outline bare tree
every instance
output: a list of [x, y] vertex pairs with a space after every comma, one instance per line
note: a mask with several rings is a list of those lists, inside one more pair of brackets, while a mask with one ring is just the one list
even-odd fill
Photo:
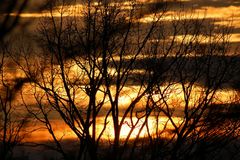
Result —
[[[199, 154], [204, 155], [199, 151], [208, 144], [225, 140], [228, 144], [237, 134], [238, 122], [224, 117], [214, 117], [215, 121], [211, 120], [212, 114], [217, 110], [212, 110], [216, 99], [217, 93], [224, 86], [231, 76], [229, 71], [233, 70], [233, 60], [227, 56], [229, 49], [229, 28], [217, 28], [203, 19], [182, 19], [184, 15], [173, 16], [172, 21], [167, 23], [163, 18], [167, 10], [165, 4], [157, 13], [153, 12], [152, 21], [149, 25], [140, 21], [144, 13], [150, 13], [142, 5], [134, 1], [123, 3], [125, 1], [109, 1], [105, 0], [96, 2], [88, 1], [82, 2], [79, 9], [67, 1], [55, 1], [49, 4], [50, 16], [40, 21], [40, 47], [44, 55], [33, 60], [25, 56], [18, 63], [35, 89], [33, 94], [37, 104], [37, 108], [31, 108], [25, 103], [28, 110], [34, 117], [45, 125], [56, 145], [56, 149], [62, 154], [65, 159], [69, 158], [62, 142], [62, 137], [58, 137], [53, 129], [50, 115], [54, 113], [73, 131], [79, 141], [76, 159], [99, 159], [101, 150], [102, 142], [106, 142], [104, 135], [109, 126], [113, 128], [113, 138], [108, 145], [110, 147], [109, 154], [105, 155], [107, 159], [132, 159], [143, 150], [142, 159], [194, 159]], [[120, 137], [125, 125], [130, 129], [125, 137]], [[140, 140], [145, 127], [147, 131], [144, 140]], [[213, 149], [217, 145], [208, 145], [209, 150]], [[120, 102], [122, 98], [126, 98], [124, 106]], [[149, 126], [152, 122], [156, 125]], [[23, 97], [24, 103], [27, 97]], [[163, 123], [160, 119], [166, 119]], [[150, 120], [154, 116], [154, 121]], [[221, 126], [216, 122], [221, 122]], [[150, 127], [154, 127], [153, 132]], [[139, 147], [143, 143], [143, 148]]]
[[[159, 82], [154, 88], [154, 92], [151, 92], [148, 103], [152, 111], [156, 116], [156, 125], [164, 126], [163, 129], [158, 130], [158, 126], [156, 129], [157, 136], [150, 136], [151, 146], [157, 147], [154, 144], [158, 145], [161, 150], [157, 151], [153, 148], [154, 153], [156, 158], [159, 154], [168, 159], [203, 159], [207, 157], [218, 158], [219, 154], [227, 144], [229, 144], [239, 136], [239, 121], [233, 118], [226, 116], [221, 116], [222, 114], [227, 115], [231, 113], [227, 106], [222, 110], [216, 105], [216, 101], [219, 97], [218, 92], [221, 92], [221, 89], [226, 87], [234, 76], [236, 69], [235, 57], [238, 53], [229, 58], [230, 49], [229, 34], [232, 27], [218, 28], [203, 19], [185, 20], [179, 21], [172, 21], [172, 34], [176, 36], [172, 38], [172, 47], [166, 50], [174, 53], [169, 54], [175, 58], [170, 58], [169, 62], [163, 63], [164, 56], [158, 59], [157, 56], [164, 49], [160, 48], [154, 52], [154, 59], [150, 62], [154, 65], [150, 68], [155, 78], [162, 76]], [[154, 64], [158, 66], [168, 65], [170, 70], [166, 71], [167, 75], [161, 74]], [[161, 115], [167, 118], [166, 122], [159, 124], [159, 117], [161, 120]], [[180, 33], [182, 36], [180, 42], [174, 42], [176, 37]], [[165, 45], [160, 42], [152, 47], [154, 49]], [[163, 139], [166, 132], [168, 136], [167, 140], [159, 142], [159, 138]], [[171, 126], [169, 131], [166, 126]], [[214, 154], [210, 154], [213, 150]], [[230, 103], [229, 107], [232, 107]]]
[[[25, 66], [19, 64], [29, 79], [37, 85], [34, 85], [44, 91], [44, 95], [45, 103], [56, 111], [62, 119], [72, 130], [78, 138], [80, 143], [79, 148], [78, 159], [85, 156], [90, 156], [91, 159], [97, 159], [98, 147], [110, 118], [113, 123], [114, 136], [112, 152], [109, 158], [120, 158], [122, 151], [120, 153], [120, 137], [121, 129], [128, 117], [132, 115], [137, 103], [141, 100], [151, 87], [152, 83], [146, 85], [144, 81], [137, 82], [140, 87], [136, 89], [136, 97], [130, 97], [131, 102], [121, 114], [119, 100], [121, 96], [124, 96], [125, 88], [128, 84], [134, 83], [133, 78], [129, 75], [133, 70], [138, 58], [142, 57], [143, 51], [159, 21], [165, 12], [165, 8], [162, 8], [162, 12], [158, 15], [154, 15], [154, 20], [150, 26], [145, 29], [140, 26], [142, 24], [134, 22], [138, 17], [135, 13], [141, 14], [141, 5], [133, 1], [126, 6], [122, 7], [123, 1], [115, 2], [105, 1], [94, 3], [88, 1], [82, 4], [85, 10], [81, 11], [81, 16], [77, 17], [77, 12], [69, 14], [72, 10], [69, 8], [69, 4], [64, 2], [57, 5], [49, 2], [50, 8], [50, 17], [44, 19], [41, 25], [40, 32], [42, 36], [44, 51], [50, 58], [45, 58], [46, 66], [36, 66], [38, 73], [32, 70], [32, 66], [28, 59], [24, 58], [25, 62]], [[131, 120], [131, 129], [125, 141], [126, 146], [134, 129], [140, 121], [139, 118], [136, 123]], [[103, 129], [97, 131], [98, 117], [103, 117]], [[42, 114], [47, 115], [47, 111], [43, 109], [42, 101], [36, 97]], [[49, 131], [55, 140], [54, 133], [50, 126]], [[60, 17], [54, 17], [56, 11], [59, 13]], [[74, 67], [79, 69], [78, 73], [74, 72]], [[36, 118], [38, 114], [32, 112]], [[123, 7], [131, 7], [126, 10]], [[48, 121], [46, 116], [44, 123]], [[68, 18], [64, 17], [69, 13]], [[87, 97], [85, 99], [80, 97]], [[59, 149], [61, 144], [59, 142]]]
[[1, 151], [0, 152], [0, 156], [3, 160], [8, 159], [12, 159], [13, 155], [13, 149], [22, 144], [22, 141], [27, 134], [28, 132], [25, 127], [28, 121], [29, 117], [27, 112], [24, 113], [20, 106], [16, 105], [14, 102], [16, 98], [16, 92], [19, 92], [24, 82], [20, 79], [16, 81], [11, 80], [8, 76], [9, 76], [9, 71], [7, 65], [8, 62], [9, 64], [9, 56], [7, 56], [6, 46], [1, 46], [1, 53], [2, 51], [1, 60], [1, 74], [0, 72], [1, 78], [1, 83], [0, 106], [0, 147]]

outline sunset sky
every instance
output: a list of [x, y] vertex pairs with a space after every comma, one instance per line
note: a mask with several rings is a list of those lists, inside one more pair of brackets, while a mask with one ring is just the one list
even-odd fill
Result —
[[[240, 0], [136, 0], [136, 4], [121, 0], [117, 2], [113, 0], [109, 4], [93, 2], [88, 6], [80, 0], [75, 3], [55, 4], [45, 4], [45, 0], [31, 0], [20, 15], [13, 11], [9, 14], [12, 19], [19, 17], [11, 30], [7, 30], [8, 24], [0, 31], [7, 31], [0, 40], [0, 86], [0, 118], [9, 116], [11, 118], [0, 119], [0, 139], [8, 136], [1, 136], [7, 132], [1, 132], [9, 128], [9, 135], [16, 127], [10, 123], [13, 117], [15, 125], [26, 117], [26, 125], [16, 133], [23, 137], [20, 142], [37, 142], [55, 144], [58, 149], [70, 142], [74, 142], [78, 145], [83, 142], [84, 149], [91, 151], [91, 145], [98, 147], [102, 144], [113, 148], [131, 146], [134, 141], [133, 150], [141, 146], [139, 139], [143, 140], [146, 148], [155, 143], [156, 138], [170, 143], [165, 144], [173, 151], [175, 143], [180, 146], [179, 153], [181, 153], [181, 142], [188, 146], [210, 142], [217, 134], [221, 138], [235, 137], [235, 127], [240, 130], [240, 119], [234, 120], [235, 116], [240, 113], [240, 82], [239, 55], [240, 33]], [[1, 20], [8, 16], [4, 8], [0, 7]], [[9, 126], [3, 128], [4, 121], [9, 120]], [[36, 158], [37, 152], [29, 154]], [[189, 153], [195, 150], [190, 147]], [[155, 144], [150, 150], [154, 151]], [[98, 155], [97, 148], [94, 152]], [[125, 150], [127, 154], [131, 150]], [[9, 108], [9, 112], [4, 111]]]
[[[212, 22], [216, 25], [224, 26], [228, 25], [232, 26], [232, 33], [230, 41], [234, 43], [240, 42], [240, 1], [238, 0], [180, 0], [182, 2], [177, 2], [173, 0], [168, 0], [168, 11], [166, 15], [162, 18], [167, 21], [172, 19], [172, 15], [176, 14], [179, 10], [179, 3], [183, 6], [184, 10], [185, 17], [189, 19], [190, 15], [192, 19], [197, 18], [203, 18], [207, 19]], [[49, 15], [45, 9], [42, 9], [39, 14], [39, 6], [41, 6], [42, 1], [30, 1], [28, 6], [21, 15], [23, 21], [26, 21], [23, 19], [31, 19], [28, 24], [28, 28], [34, 32], [36, 24], [36, 19]], [[144, 3], [144, 5], [149, 6], [160, 6], [161, 0], [149, 0], [151, 1], [143, 0], [138, 0]], [[151, 23], [153, 14], [149, 13], [142, 17], [140, 20], [143, 23]], [[121, 2], [121, 7], [125, 8], [129, 7], [127, 2]], [[59, 12], [55, 9], [54, 16], [59, 16]], [[82, 8], [81, 2], [79, 3], [77, 8]], [[194, 16], [190, 11], [194, 11]], [[70, 14], [66, 14], [67, 17]], [[14, 13], [11, 14], [14, 16]]]

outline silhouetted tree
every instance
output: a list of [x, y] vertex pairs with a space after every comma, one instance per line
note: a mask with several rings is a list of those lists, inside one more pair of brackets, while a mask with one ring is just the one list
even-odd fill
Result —
[[25, 128], [26, 125], [28, 121], [29, 117], [27, 112], [24, 113], [20, 106], [16, 105], [14, 102], [16, 99], [15, 95], [21, 88], [24, 82], [23, 83], [21, 79], [15, 81], [10, 78], [9, 77], [9, 69], [6, 64], [10, 61], [8, 56], [7, 55], [6, 46], [1, 45], [1, 57], [0, 70], [1, 80], [0, 87], [1, 85], [0, 92], [0, 155], [1, 159], [6, 160], [12, 159], [13, 157], [13, 151], [15, 147], [20, 145], [25, 136], [28, 132]]
[[[211, 108], [216, 101], [217, 92], [224, 86], [232, 75], [230, 73], [234, 70], [232, 58], [228, 58], [229, 44], [229, 28], [217, 28], [203, 19], [196, 18], [189, 20], [180, 11], [177, 16], [173, 16], [171, 22], [164, 21], [164, 16], [167, 10], [164, 4], [159, 13], [152, 12], [152, 23], [142, 23], [143, 14], [148, 8], [135, 1], [115, 1], [101, 0], [97, 2], [87, 1], [82, 2], [79, 8], [75, 7], [68, 1], [50, 1], [49, 6], [50, 16], [46, 17], [40, 21], [39, 31], [40, 35], [40, 47], [44, 56], [40, 56], [36, 59], [23, 55], [21, 61], [16, 61], [30, 81], [34, 91], [33, 95], [37, 103], [37, 108], [29, 107], [23, 95], [23, 99], [28, 110], [38, 120], [45, 125], [56, 145], [56, 150], [60, 152], [66, 160], [69, 157], [62, 142], [63, 137], [57, 136], [52, 126], [51, 114], [56, 114], [75, 134], [79, 142], [77, 148], [76, 159], [101, 159], [101, 147], [105, 147], [102, 142], [107, 142], [103, 135], [107, 132], [107, 128], [113, 128], [113, 140], [109, 140], [109, 152], [103, 157], [109, 159], [133, 159], [137, 155], [143, 153], [142, 159], [195, 159], [199, 155], [203, 155], [215, 147], [219, 149], [217, 145], [225, 139], [228, 144], [237, 134], [238, 122], [224, 117], [216, 117], [215, 120], [221, 124], [211, 121], [212, 112]], [[127, 126], [129, 130], [125, 137], [121, 138], [121, 131]], [[145, 128], [147, 134], [144, 140], [140, 137]], [[124, 97], [125, 102], [124, 106], [121, 102]], [[204, 148], [205, 153], [199, 152]]]
[[[172, 38], [171, 54], [174, 58], [171, 57], [168, 63], [163, 63], [164, 57], [158, 55], [165, 51], [160, 46], [165, 46], [161, 41], [150, 48], [155, 50], [149, 70], [151, 70], [153, 78], [162, 77], [149, 95], [149, 105], [150, 111], [156, 115], [156, 126], [165, 126], [161, 129], [156, 128], [156, 136], [150, 136], [151, 144], [154, 158], [158, 158], [159, 154], [165, 159], [204, 159], [209, 157], [218, 159], [222, 150], [226, 149], [226, 145], [230, 143], [239, 136], [239, 121], [233, 118], [229, 109], [232, 105], [225, 106], [224, 110], [219, 109], [219, 105], [214, 105], [222, 95], [218, 94], [224, 88], [229, 85], [237, 70], [235, 57], [238, 53], [235, 52], [230, 58], [229, 56], [231, 47], [229, 40], [229, 34], [232, 27], [221, 28], [211, 24], [203, 19], [188, 20], [184, 19], [180, 21], [172, 21], [172, 29], [173, 35], [177, 35], [181, 34], [182, 38], [181, 42], [174, 42], [176, 36]], [[167, 75], [161, 74], [161, 70], [157, 69], [157, 66], [164, 66], [163, 69], [167, 66], [168, 70]], [[167, 117], [167, 122], [160, 122], [161, 117]], [[164, 139], [166, 134], [168, 135], [167, 140], [159, 141], [159, 139]], [[156, 144], [160, 148], [157, 152], [155, 148]], [[220, 116], [222, 114], [230, 116]], [[178, 20], [183, 17], [177, 17]], [[169, 130], [167, 126], [171, 126]]]

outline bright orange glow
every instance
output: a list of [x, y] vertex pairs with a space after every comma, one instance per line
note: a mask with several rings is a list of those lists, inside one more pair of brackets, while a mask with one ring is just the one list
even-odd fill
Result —
[[[131, 127], [135, 124], [138, 119], [136, 117], [130, 118], [131, 117], [126, 117], [123, 124], [121, 128], [120, 139], [124, 140], [129, 134], [132, 129], [133, 129], [129, 139], [133, 139], [138, 135], [140, 139], [146, 137], [148, 133], [154, 136], [158, 132], [165, 131], [160, 135], [166, 137], [170, 137], [174, 128], [168, 117], [161, 115], [158, 120], [159, 122], [157, 127], [157, 123], [156, 118], [152, 115], [148, 118], [147, 122], [149, 129], [147, 129], [144, 118], [142, 118], [134, 128]], [[184, 99], [184, 94], [183, 89], [181, 84], [171, 84], [169, 87], [167, 84], [160, 87], [160, 88], [165, 96], [164, 99], [171, 109], [176, 108], [180, 110], [178, 114], [173, 116], [172, 118], [175, 125], [179, 125], [184, 120], [182, 111], [186, 103]], [[119, 97], [119, 109], [125, 110], [129, 105], [137, 96], [138, 93], [141, 93], [141, 89], [140, 86], [135, 85], [131, 86], [124, 87]], [[52, 122], [53, 128], [55, 135], [59, 140], [61, 138], [66, 139], [73, 139], [77, 138], [71, 129], [58, 117], [54, 116], [50, 121]], [[225, 104], [230, 103], [237, 100], [236, 96], [239, 92], [232, 90], [220, 90], [216, 92], [212, 103], [219, 104]], [[26, 104], [32, 106], [36, 106], [36, 101], [33, 95], [35, 93], [42, 95], [45, 93], [40, 88], [36, 88], [29, 83], [25, 83], [23, 89], [23, 96]], [[205, 88], [201, 86], [197, 85], [193, 85], [189, 102], [189, 107], [194, 107], [202, 97], [204, 97]], [[39, 129], [25, 138], [25, 141], [48, 141], [53, 139], [46, 129]], [[86, 94], [84, 84], [75, 92], [76, 103], [83, 107], [87, 106], [89, 100]], [[113, 123], [111, 117], [108, 117], [107, 121], [107, 125], [105, 130], [101, 138], [103, 140], [114, 140], [114, 132]], [[58, 88], [57, 93], [63, 97], [67, 97], [62, 85], [61, 77], [56, 77], [55, 88]], [[76, 65], [70, 64], [69, 75], [70, 79], [81, 73], [81, 69]], [[98, 137], [104, 126], [104, 117], [97, 117], [96, 134]], [[158, 92], [153, 95], [153, 100], [160, 104], [163, 103], [163, 98]], [[144, 107], [147, 98], [143, 97], [140, 101], [136, 108], [137, 109]], [[8, 68], [4, 68], [6, 73], [10, 79], [14, 79], [15, 75]], [[104, 104], [103, 108], [109, 110], [110, 105], [108, 97], [104, 100]], [[22, 103], [20, 96], [16, 96], [16, 98], [13, 102], [14, 105], [18, 105]], [[35, 126], [29, 126], [28, 130], [40, 128], [45, 127], [40, 123]], [[97, 96], [97, 101], [101, 101], [103, 98], [103, 93], [98, 91]], [[111, 92], [114, 97], [115, 93], [116, 87], [111, 87]], [[24, 73], [18, 71], [17, 76], [24, 77]], [[46, 70], [45, 78], [50, 76], [50, 72]], [[103, 85], [100, 90], [104, 90]], [[143, 128], [140, 132], [140, 129], [143, 125]], [[186, 88], [189, 84], [185, 84]], [[59, 68], [59, 65], [54, 67]], [[132, 119], [133, 124], [130, 123]], [[121, 120], [121, 116], [118, 118]], [[158, 131], [155, 129], [158, 128]], [[91, 127], [90, 130], [91, 133]]]
[[[148, 136], [148, 131], [152, 137], [157, 132], [156, 130], [156, 126], [157, 124], [156, 119], [154, 116], [150, 116], [147, 121], [149, 130], [148, 128], [147, 130], [146, 124], [144, 124], [145, 119], [141, 119], [134, 129], [132, 133], [131, 134], [130, 139], [132, 139], [136, 138], [139, 133], [139, 138], [143, 138]], [[59, 120], [52, 120], [51, 122], [56, 137], [59, 139], [61, 138], [65, 140], [69, 139], [73, 139], [77, 138], [77, 137], [69, 127], [63, 122]], [[41, 125], [34, 126], [30, 126], [29, 130], [37, 129], [38, 130], [34, 132], [27, 136], [27, 137], [23, 140], [27, 142], [34, 141], [52, 141], [53, 139], [47, 130], [40, 124]], [[169, 120], [168, 118], [163, 116], [159, 118], [158, 125], [158, 130], [161, 131], [164, 129], [166, 131], [161, 135], [164, 136], [171, 136], [171, 130], [174, 129], [172, 124], [167, 120]], [[124, 140], [129, 135], [132, 128], [131, 124], [131, 120], [128, 116], [125, 120], [120, 133], [120, 139]], [[108, 120], [107, 126], [101, 138], [103, 140], [113, 140], [114, 138], [114, 132], [112, 120], [111, 121], [109, 117]], [[100, 117], [98, 118], [97, 119], [97, 131], [96, 135], [99, 136], [104, 126], [104, 117]], [[173, 122], [177, 125], [181, 123], [183, 119], [179, 117], [173, 117]], [[133, 123], [136, 123], [137, 119], [136, 117], [132, 118]], [[140, 132], [140, 127], [144, 126], [142, 130]], [[164, 127], [167, 123], [167, 128], [164, 128]], [[121, 116], [120, 119], [122, 118]], [[91, 132], [91, 127], [90, 130]]]
[[[165, 100], [171, 108], [175, 107], [181, 110], [185, 106], [184, 95], [182, 89], [182, 85], [176, 84], [171, 86], [166, 90], [165, 94], [168, 94]], [[144, 125], [145, 118], [141, 118], [131, 134], [130, 139], [134, 139], [138, 134], [140, 138], [146, 137], [148, 135], [148, 131], [153, 136], [157, 133], [156, 128], [156, 117], [150, 116], [147, 121], [149, 129]], [[63, 122], [59, 120], [51, 120], [53, 123], [54, 132], [58, 138], [64, 137], [62, 138], [66, 139], [73, 139], [77, 137], [70, 128]], [[136, 93], [139, 89], [138, 85], [133, 87], [128, 87], [124, 88], [124, 94], [119, 97], [119, 107], [124, 110], [131, 102], [137, 95]], [[216, 104], [225, 104], [236, 100], [236, 96], [237, 92], [232, 90], [222, 90], [217, 92], [213, 101]], [[171, 132], [174, 128], [168, 117], [162, 115], [159, 117], [158, 130], [159, 132], [164, 129], [164, 132], [160, 135], [167, 137], [171, 136]], [[124, 140], [129, 134], [133, 126], [138, 119], [135, 117], [131, 118], [127, 116], [124, 120], [124, 124], [121, 128], [120, 139]], [[35, 132], [31, 134], [31, 136], [27, 137], [26, 141], [42, 141], [51, 140], [51, 137], [46, 129], [42, 129]], [[203, 96], [204, 88], [197, 86], [193, 86], [192, 94], [191, 94], [189, 103], [189, 107], [194, 107], [195, 103], [198, 103], [198, 100]], [[103, 140], [114, 140], [114, 134], [113, 123], [111, 117], [108, 117], [107, 121], [107, 125], [105, 130], [101, 138]], [[104, 126], [104, 121], [105, 117], [97, 117], [96, 135], [98, 136], [102, 130]], [[174, 124], [178, 125], [185, 119], [179, 115], [179, 117], [172, 117]], [[154, 94], [154, 101], [159, 101], [160, 97], [159, 94]], [[108, 110], [110, 105], [107, 99], [105, 106]], [[79, 100], [85, 96], [81, 95], [85, 93], [79, 92]], [[139, 104], [145, 104], [145, 98], [143, 98]], [[30, 103], [34, 104], [34, 101], [30, 98], [28, 98]], [[100, 100], [103, 96], [99, 95], [96, 100]], [[85, 100], [78, 103], [85, 102], [87, 106], [88, 101]], [[140, 131], [140, 127], [144, 126], [141, 132]], [[162, 86], [163, 91], [164, 90], [166, 86]], [[119, 116], [119, 120], [123, 119]], [[163, 102], [161, 99], [159, 103]], [[132, 119], [133, 124], [130, 123]], [[166, 126], [165, 130], [164, 128], [165, 124]], [[37, 128], [41, 126], [35, 126]], [[111, 89], [114, 91], [114, 88]], [[142, 107], [141, 105], [138, 107]], [[90, 130], [91, 133], [91, 127]]]

